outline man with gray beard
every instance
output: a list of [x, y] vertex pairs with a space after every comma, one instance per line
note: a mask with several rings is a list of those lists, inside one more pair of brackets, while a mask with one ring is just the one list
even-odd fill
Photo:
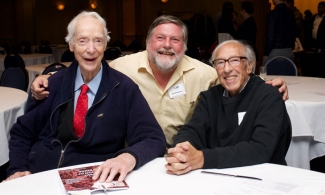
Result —
[[[109, 63], [111, 67], [123, 73], [132, 79], [139, 87], [166, 136], [167, 147], [169, 149], [179, 129], [183, 126], [186, 121], [189, 110], [195, 103], [200, 92], [208, 89], [217, 84], [217, 74], [215, 69], [199, 61], [184, 55], [187, 48], [188, 31], [185, 24], [175, 16], [164, 15], [159, 17], [150, 25], [147, 36], [146, 43], [146, 51], [140, 52], [134, 54], [121, 57]], [[33, 94], [36, 99], [43, 99], [50, 93], [44, 89], [47, 87], [47, 77], [37, 77], [32, 85], [32, 90]], [[287, 100], [288, 96], [285, 82], [281, 79], [276, 79], [268, 83], [276, 86], [280, 86], [279, 90], [283, 94], [283, 98]], [[45, 88], [39, 88], [42, 84]]]

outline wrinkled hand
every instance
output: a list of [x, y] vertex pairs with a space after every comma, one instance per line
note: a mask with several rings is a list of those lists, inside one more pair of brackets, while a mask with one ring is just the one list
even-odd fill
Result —
[[166, 157], [167, 164], [165, 166], [166, 169], [168, 174], [172, 174], [179, 175], [184, 174], [192, 170], [198, 169], [203, 167], [204, 161], [204, 157], [202, 151], [196, 149], [188, 142], [184, 142], [178, 144], [173, 148], [168, 149], [168, 151], [169, 157]]
[[125, 179], [126, 175], [131, 171], [132, 171], [136, 164], [136, 160], [131, 154], [127, 153], [123, 153], [116, 157], [111, 159], [106, 160], [104, 163], [97, 167], [94, 174], [93, 175], [92, 179], [95, 180], [99, 179], [100, 182], [111, 182], [117, 174], [120, 174], [118, 181], [121, 182]]
[[33, 97], [37, 100], [42, 100], [49, 96], [49, 92], [47, 91], [45, 91], [48, 86], [48, 81], [49, 75], [41, 75], [37, 77], [36, 77], [33, 82], [31, 86], [31, 91], [33, 95]]
[[267, 84], [270, 84], [275, 87], [278, 87], [279, 92], [283, 95], [283, 100], [285, 101], [289, 99], [288, 90], [286, 83], [282, 78], [277, 78], [275, 79], [266, 81]]
[[3, 181], [7, 181], [21, 177], [22, 177], [32, 174], [28, 171], [24, 171], [22, 172], [17, 172], [13, 174], [10, 176], [5, 180]]

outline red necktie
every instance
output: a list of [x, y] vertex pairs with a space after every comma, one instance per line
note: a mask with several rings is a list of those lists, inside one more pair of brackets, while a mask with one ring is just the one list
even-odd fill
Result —
[[89, 88], [86, 84], [83, 84], [81, 87], [81, 92], [78, 98], [78, 99], [75, 111], [73, 123], [74, 132], [79, 138], [83, 135], [85, 126], [85, 116], [88, 109], [88, 99], [87, 92]]

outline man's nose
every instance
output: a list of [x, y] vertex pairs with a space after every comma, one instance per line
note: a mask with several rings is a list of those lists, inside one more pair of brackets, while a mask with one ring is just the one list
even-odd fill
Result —
[[224, 67], [224, 71], [228, 73], [229, 72], [232, 70], [233, 70], [233, 68], [230, 64], [229, 61], [226, 61]]
[[171, 40], [168, 38], [166, 38], [164, 42], [164, 46], [163, 44], [164, 48], [170, 48], [171, 46]]
[[95, 46], [93, 41], [89, 41], [87, 45], [87, 51], [90, 52], [94, 52], [95, 50]]

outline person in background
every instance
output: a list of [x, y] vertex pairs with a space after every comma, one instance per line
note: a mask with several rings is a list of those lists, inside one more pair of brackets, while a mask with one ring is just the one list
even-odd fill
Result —
[[[111, 182], [116, 175], [121, 183], [129, 172], [140, 167], [152, 159], [164, 155], [166, 142], [163, 133], [141, 92], [136, 84], [125, 75], [109, 67], [107, 63], [103, 58], [105, 49], [110, 38], [108, 35], [105, 20], [95, 12], [89, 12], [83, 11], [74, 18], [67, 27], [68, 33], [66, 40], [70, 49], [75, 55], [76, 60], [67, 68], [54, 74], [49, 80], [48, 88], [51, 92], [48, 97], [34, 109], [18, 118], [10, 131], [9, 152], [10, 164], [8, 170], [8, 180], [47, 170], [68, 166], [93, 162], [104, 161], [95, 171], [92, 179], [102, 182]], [[129, 147], [124, 147], [126, 141]]]
[[220, 85], [215, 86], [204, 92], [200, 93], [193, 115], [189, 122], [182, 127], [178, 133], [172, 146], [168, 151], [169, 156], [166, 158], [167, 164], [165, 165], [168, 174], [173, 174], [180, 175], [196, 169], [223, 168], [246, 166], [264, 163], [272, 163], [286, 165], [284, 157], [286, 152], [285, 143], [287, 130], [290, 125], [290, 120], [284, 103], [281, 96], [273, 86], [269, 85], [265, 85], [263, 80], [259, 77], [251, 73], [256, 63], [254, 53], [251, 47], [236, 40], [230, 40], [222, 43], [216, 48], [212, 55], [212, 61], [217, 71], [218, 76], [220, 80]]
[[233, 3], [229, 1], [225, 2], [222, 4], [222, 10], [220, 12], [219, 11], [216, 17], [216, 27], [217, 31], [219, 27], [219, 22], [222, 15], [222, 11], [223, 9], [228, 8], [232, 8], [230, 7], [234, 8]]
[[323, 19], [325, 14], [325, 2], [323, 1], [322, 1], [318, 3], [318, 13], [312, 16], [310, 19], [306, 20], [305, 24], [305, 36], [306, 48], [309, 49], [313, 48], [318, 49], [324, 49], [325, 47], [325, 20]]
[[[167, 144], [166, 147], [168, 150], [173, 142], [177, 133], [187, 120], [190, 109], [194, 106], [199, 93], [208, 89], [217, 84], [217, 74], [215, 69], [199, 61], [184, 55], [187, 48], [188, 35], [186, 26], [181, 20], [176, 17], [168, 15], [157, 17], [149, 28], [146, 40], [146, 50], [138, 53], [122, 57], [110, 62], [110, 66], [130, 77], [134, 82], [138, 84], [141, 90], [165, 135]], [[35, 98], [40, 100], [48, 96], [51, 90], [45, 90], [48, 86], [47, 76], [42, 75], [36, 78], [32, 85], [32, 92]], [[279, 87], [279, 92], [283, 94], [284, 101], [288, 98], [287, 88], [284, 79], [275, 79], [266, 83]]]
[[235, 10], [233, 13], [233, 19], [232, 19], [235, 30], [235, 32], [238, 30], [239, 26], [238, 21], [237, 23], [238, 14]]
[[222, 13], [220, 19], [218, 23], [218, 42], [219, 44], [226, 40], [232, 40], [234, 36], [235, 32], [235, 27], [233, 22], [233, 18], [234, 8], [232, 3], [230, 2], [225, 2], [223, 5], [222, 9]]
[[298, 37], [300, 41], [303, 42], [303, 16], [300, 11], [295, 7], [297, 6], [294, 6], [295, 2], [294, 0], [286, 0], [286, 4], [289, 9], [291, 10], [294, 15], [295, 19], [296, 27], [297, 39]]
[[296, 28], [295, 19], [293, 13], [286, 6], [284, 0], [272, 0], [275, 7], [267, 16], [267, 24], [266, 45], [264, 50], [264, 54], [263, 65], [265, 65], [268, 61], [274, 57], [279, 56], [284, 56], [294, 61], [293, 49], [295, 46], [296, 32]]
[[306, 19], [310, 19], [313, 15], [311, 11], [308, 9], [304, 11], [304, 17], [305, 21]]
[[239, 13], [244, 20], [240, 26], [239, 26], [238, 30], [235, 35], [235, 39], [238, 40], [242, 40], [244, 41], [252, 47], [255, 53], [256, 58], [257, 56], [256, 43], [256, 39], [257, 29], [255, 20], [253, 16], [252, 15], [254, 11], [254, 4], [250, 1], [242, 1], [241, 4], [240, 11]]

